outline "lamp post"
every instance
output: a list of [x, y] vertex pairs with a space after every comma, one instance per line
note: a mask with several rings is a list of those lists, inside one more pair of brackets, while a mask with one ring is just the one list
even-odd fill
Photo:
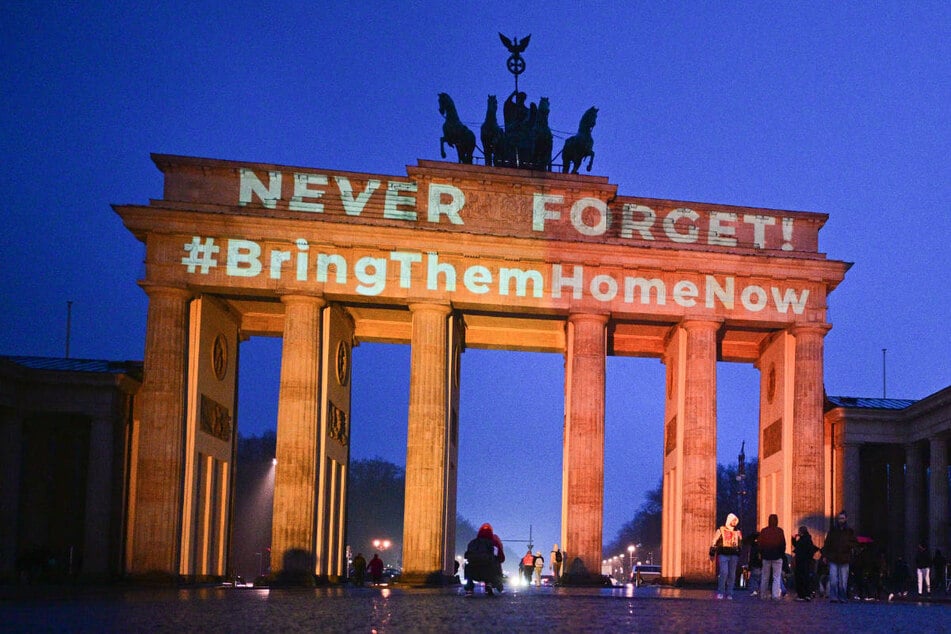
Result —
[[745, 497], [747, 493], [745, 486], [746, 473], [745, 462], [745, 440], [741, 445], [741, 449], [738, 455], [738, 463], [736, 479], [739, 485], [737, 493], [738, 497], [738, 513], [740, 520], [740, 528], [747, 528], [743, 522], [744, 516]]
[[633, 561], [634, 553], [636, 549], [636, 546], [632, 544], [627, 547], [627, 550], [629, 554], [629, 562], [630, 572], [633, 573], [633, 568], [634, 564]]

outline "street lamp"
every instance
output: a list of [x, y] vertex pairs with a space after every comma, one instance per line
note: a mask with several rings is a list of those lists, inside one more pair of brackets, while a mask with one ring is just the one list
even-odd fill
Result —
[[632, 544], [627, 547], [627, 550], [629, 554], [629, 560], [630, 572], [633, 573], [634, 560], [633, 560], [635, 549], [636, 551], [636, 546]]
[[388, 539], [373, 539], [372, 543], [375, 549], [380, 551], [384, 551], [391, 546], [391, 541]]

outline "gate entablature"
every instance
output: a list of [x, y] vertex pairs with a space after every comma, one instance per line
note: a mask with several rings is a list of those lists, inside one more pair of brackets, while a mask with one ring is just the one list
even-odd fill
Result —
[[818, 234], [826, 215], [621, 197], [605, 178], [555, 174], [528, 177], [524, 171], [422, 161], [403, 178], [160, 155], [154, 158], [166, 175], [165, 198], [146, 207], [116, 207], [134, 234], [149, 234], [148, 279], [152, 281], [218, 291], [231, 288], [266, 297], [278, 292], [319, 292], [332, 301], [404, 305], [409, 301], [447, 301], [459, 309], [561, 315], [582, 310], [675, 323], [686, 317], [704, 316], [772, 328], [796, 322], [823, 322], [827, 295], [841, 280], [847, 267], [817, 252]]

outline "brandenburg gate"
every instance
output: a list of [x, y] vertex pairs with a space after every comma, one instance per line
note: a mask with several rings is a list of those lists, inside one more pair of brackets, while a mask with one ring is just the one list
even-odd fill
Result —
[[759, 514], [778, 513], [783, 527], [808, 526], [821, 540], [830, 513], [823, 444], [823, 339], [828, 330], [827, 295], [841, 282], [849, 265], [821, 254], [817, 237], [827, 215], [624, 196], [606, 178], [420, 160], [402, 177], [164, 155], [152, 156], [164, 176], [163, 197], [148, 204], [114, 206], [126, 226], [145, 246], [145, 274], [140, 284], [149, 297], [144, 382], [136, 406], [125, 569], [130, 576], [156, 574], [209, 579], [227, 574], [236, 445], [238, 343], [249, 336], [282, 336], [271, 564], [275, 571], [340, 577], [346, 574], [346, 505], [351, 425], [370, 424], [351, 420], [351, 348], [364, 341], [411, 344], [402, 579], [437, 583], [452, 574], [455, 539], [460, 363], [466, 347], [555, 352], [565, 357], [561, 540], [572, 568], [599, 574], [602, 551], [606, 356], [658, 357], [666, 367], [665, 428], [663, 480], [663, 575], [670, 579], [709, 581], [708, 545], [716, 525], [716, 362], [752, 363], [759, 371]]

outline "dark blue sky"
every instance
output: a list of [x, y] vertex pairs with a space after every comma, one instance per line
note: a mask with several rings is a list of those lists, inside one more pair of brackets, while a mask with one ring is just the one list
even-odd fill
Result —
[[[882, 348], [887, 348], [887, 395], [921, 398], [951, 383], [951, 250], [951, 131], [951, 5], [945, 2], [796, 3], [536, 3], [484, 2], [462, 9], [455, 3], [189, 2], [173, 3], [16, 3], [5, 8], [0, 30], [3, 57], [0, 153], [4, 194], [0, 255], [7, 270], [0, 281], [0, 353], [58, 356], [64, 353], [66, 301], [73, 301], [72, 357], [142, 358], [147, 300], [135, 281], [143, 276], [143, 248], [122, 226], [110, 203], [144, 203], [163, 194], [161, 176], [148, 157], [153, 152], [400, 175], [419, 159], [437, 160], [441, 122], [435, 95], [447, 91], [473, 129], [483, 119], [486, 94], [507, 95], [513, 84], [497, 34], [532, 36], [520, 85], [532, 101], [549, 96], [552, 129], [572, 133], [585, 108], [599, 106], [593, 174], [606, 176], [626, 195], [829, 213], [819, 250], [855, 265], [828, 301], [833, 329], [826, 338], [826, 389], [832, 395], [881, 396], [883, 389]], [[531, 523], [536, 543], [548, 549], [559, 533], [563, 360], [559, 355], [467, 351], [463, 358], [459, 511], [474, 522], [493, 521], [503, 538], [522, 539]], [[605, 540], [610, 540], [660, 478], [663, 368], [657, 359], [609, 359]], [[353, 455], [404, 462], [408, 346], [364, 345], [355, 350]], [[756, 453], [757, 371], [749, 365], [720, 364], [718, 397], [720, 461], [733, 461], [743, 439], [751, 456]], [[243, 345], [242, 432], [257, 432], [275, 425], [278, 342], [254, 339]]]

